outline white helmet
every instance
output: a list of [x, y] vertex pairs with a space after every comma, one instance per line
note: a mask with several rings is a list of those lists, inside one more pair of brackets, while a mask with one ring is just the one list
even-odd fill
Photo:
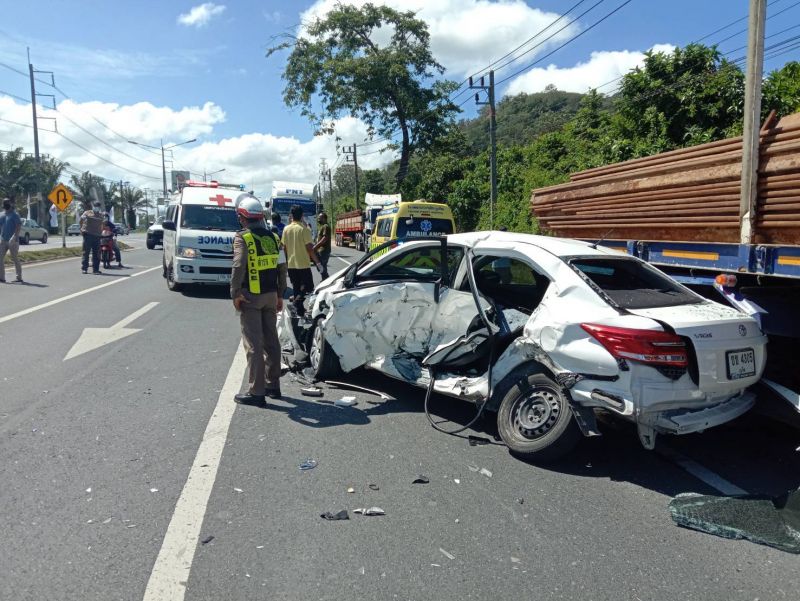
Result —
[[264, 217], [264, 208], [260, 201], [253, 196], [248, 194], [241, 194], [236, 201], [236, 210], [238, 214], [250, 219], [260, 219]]

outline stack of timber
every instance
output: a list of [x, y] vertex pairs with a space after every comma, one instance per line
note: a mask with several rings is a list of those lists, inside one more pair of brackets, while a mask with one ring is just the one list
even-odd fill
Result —
[[[543, 229], [558, 236], [592, 239], [680, 240], [739, 243], [740, 237], [739, 203], [742, 154], [742, 137], [737, 137], [582, 171], [572, 175], [569, 182], [533, 191], [531, 202], [533, 211]], [[767, 244], [800, 244], [800, 112], [783, 118], [776, 124], [769, 118], [761, 131], [755, 242]]]

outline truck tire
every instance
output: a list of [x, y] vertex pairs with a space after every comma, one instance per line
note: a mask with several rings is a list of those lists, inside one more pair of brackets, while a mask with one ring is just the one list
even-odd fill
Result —
[[333, 350], [324, 338], [324, 334], [321, 327], [321, 323], [325, 319], [320, 317], [317, 321], [311, 335], [311, 340], [308, 353], [310, 365], [313, 371], [315, 380], [324, 380], [328, 378], [337, 376], [341, 373], [341, 369], [338, 358]]
[[503, 395], [497, 415], [498, 432], [512, 454], [526, 460], [538, 462], [547, 462], [556, 460], [573, 449], [581, 438], [581, 433], [573, 417], [566, 390], [543, 373], [525, 373], [520, 370], [514, 370], [499, 383], [497, 393]]
[[155, 248], [155, 241], [149, 238], [146, 241], [146, 245], [147, 249], [152, 250]]

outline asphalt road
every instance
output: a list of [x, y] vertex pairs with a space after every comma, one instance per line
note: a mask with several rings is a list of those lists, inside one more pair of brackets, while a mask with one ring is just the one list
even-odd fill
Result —
[[[77, 258], [26, 267], [27, 285], [0, 286], [0, 345], [3, 361], [0, 377], [0, 519], [4, 540], [0, 547], [0, 598], [17, 600], [266, 599], [505, 599], [682, 600], [797, 599], [800, 582], [797, 557], [745, 541], [726, 540], [674, 526], [666, 506], [673, 495], [690, 491], [719, 494], [714, 486], [777, 494], [800, 484], [798, 432], [750, 414], [726, 426], [659, 445], [662, 453], [643, 451], [630, 426], [604, 422], [604, 437], [584, 441], [566, 461], [542, 468], [513, 459], [502, 445], [469, 446], [465, 439], [434, 432], [421, 411], [423, 392], [368, 372], [353, 372], [346, 380], [387, 392], [393, 400], [325, 387], [321, 400], [302, 396], [296, 375], [283, 378], [284, 399], [264, 409], [233, 405], [230, 395], [240, 388], [242, 374], [238, 322], [224, 288], [169, 293], [161, 276], [161, 250], [125, 252], [126, 269], [81, 276]], [[434, 415], [463, 423], [471, 417], [471, 407], [436, 397]], [[493, 440], [496, 432], [489, 417], [472, 433]], [[356, 507], [384, 508], [386, 516], [365, 517], [351, 513]], [[327, 522], [319, 514], [349, 509], [349, 521]], [[341, 409], [331, 403], [343, 395], [355, 395], [358, 405]], [[352, 259], [354, 252], [337, 248], [334, 263]], [[308, 458], [319, 462], [316, 468], [302, 472], [298, 466]], [[411, 484], [417, 474], [429, 477], [429, 484]], [[92, 350], [93, 342], [113, 341]]]

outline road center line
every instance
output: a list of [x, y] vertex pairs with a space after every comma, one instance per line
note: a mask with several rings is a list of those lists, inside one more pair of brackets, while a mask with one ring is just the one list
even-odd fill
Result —
[[143, 601], [180, 601], [184, 599], [189, 576], [209, 498], [215, 481], [219, 464], [226, 440], [230, 423], [236, 407], [233, 397], [240, 389], [246, 367], [246, 357], [242, 343], [240, 343], [221, 391], [216, 406], [207, 426], [185, 484], [177, 503], [147, 585]]
[[728, 496], [737, 495], [745, 495], [749, 493], [709, 469], [669, 447], [663, 445], [657, 448], [657, 452], [665, 458], [676, 464], [693, 476], [718, 491]]
[[6, 316], [0, 317], [0, 324], [55, 305], [106, 287], [118, 284], [131, 278], [139, 276], [162, 268], [160, 265], [146, 270], [132, 274], [125, 278], [121, 278], [79, 291], [57, 299], [52, 300]]
[[342, 258], [343, 257], [336, 256], [335, 258], [343, 262], [348, 265], [352, 265], [352, 262], [350, 262]]

